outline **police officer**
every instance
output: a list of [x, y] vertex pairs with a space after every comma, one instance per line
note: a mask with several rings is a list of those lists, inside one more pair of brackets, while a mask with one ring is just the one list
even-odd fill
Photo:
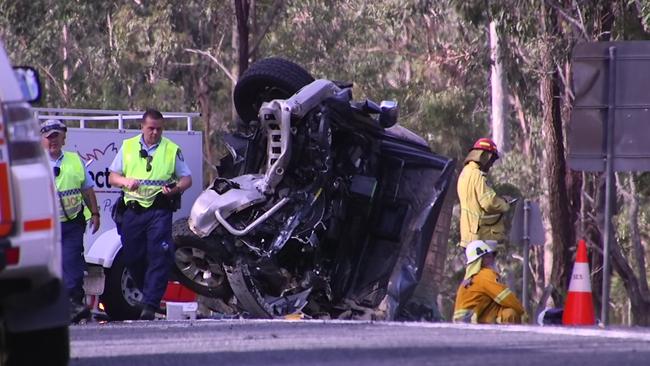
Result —
[[180, 195], [192, 185], [191, 173], [177, 144], [162, 136], [164, 120], [162, 114], [155, 110], [146, 110], [141, 121], [141, 134], [123, 141], [122, 145], [111, 165], [109, 179], [110, 184], [122, 188], [124, 194], [123, 199], [126, 209], [123, 215], [121, 226], [122, 252], [127, 263], [127, 267], [137, 283], [143, 285], [143, 298], [140, 319], [153, 320], [166, 287], [173, 258], [174, 249], [171, 234], [172, 214], [180, 200]]
[[[83, 305], [83, 279], [86, 266], [84, 255], [83, 240], [86, 224], [88, 217], [94, 234], [100, 227], [100, 217], [95, 194], [93, 189], [94, 183], [80, 157], [77, 153], [63, 151], [67, 130], [66, 125], [59, 120], [49, 119], [41, 124], [42, 145], [48, 154], [55, 178], [55, 182], [59, 203], [59, 216], [61, 224], [62, 242], [62, 259], [64, 284], [70, 298], [71, 306], [71, 322], [76, 322], [89, 316], [90, 312], [88, 308]], [[89, 210], [87, 218], [84, 212], [83, 202]]]

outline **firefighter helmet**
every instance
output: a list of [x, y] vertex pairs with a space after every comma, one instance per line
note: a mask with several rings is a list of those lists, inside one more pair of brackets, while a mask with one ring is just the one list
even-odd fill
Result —
[[470, 242], [467, 246], [465, 251], [467, 259], [466, 265], [475, 261], [481, 257], [486, 254], [495, 252], [494, 247], [481, 240], [477, 240]]
[[474, 144], [472, 148], [472, 150], [481, 150], [493, 153], [498, 156], [498, 151], [497, 146], [493, 140], [489, 138], [479, 138]]

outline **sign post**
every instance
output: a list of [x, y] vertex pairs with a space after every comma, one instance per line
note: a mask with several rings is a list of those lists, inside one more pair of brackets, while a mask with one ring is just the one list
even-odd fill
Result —
[[524, 200], [523, 227], [523, 234], [522, 238], [523, 244], [523, 272], [522, 297], [522, 301], [524, 305], [524, 309], [528, 312], [529, 308], [528, 293], [529, 271], [529, 256], [530, 234], [529, 225], [530, 207], [530, 203], [528, 199]]
[[530, 245], [539, 245], [543, 244], [545, 240], [545, 236], [540, 208], [537, 203], [526, 199], [519, 203], [515, 208], [510, 235], [510, 241], [513, 243], [518, 243], [522, 245], [523, 257], [523, 266], [522, 303], [526, 312], [530, 313], [529, 308], [528, 283], [530, 282], [529, 257]]
[[613, 229], [611, 220], [613, 211], [612, 200], [614, 197], [614, 184], [615, 184], [613, 163], [616, 99], [616, 47], [613, 46], [608, 48], [609, 54], [609, 83], [607, 123], [606, 142], [607, 142], [606, 165], [605, 219], [603, 251], [603, 275], [602, 288], [601, 311], [601, 321], [604, 326], [608, 324], [609, 313], [610, 271], [610, 245], [613, 234]]
[[572, 57], [573, 67], [573, 88], [575, 100], [567, 135], [569, 151], [568, 164], [571, 169], [581, 171], [604, 172], [606, 181], [604, 217], [603, 268], [601, 311], [601, 322], [604, 327], [609, 323], [610, 267], [610, 253], [614, 237], [614, 230], [612, 223], [615, 201], [615, 171], [650, 171], [650, 129], [648, 125], [650, 118], [650, 93], [646, 92], [650, 81], [650, 41], [622, 41], [620, 42], [599, 42], [578, 44], [574, 49]]

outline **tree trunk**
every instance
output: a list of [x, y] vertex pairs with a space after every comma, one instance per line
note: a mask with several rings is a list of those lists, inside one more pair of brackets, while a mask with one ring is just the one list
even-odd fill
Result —
[[490, 52], [491, 58], [491, 99], [492, 111], [491, 115], [492, 137], [500, 151], [506, 152], [510, 151], [510, 147], [506, 117], [507, 113], [506, 96], [506, 89], [505, 91], [506, 80], [501, 58], [500, 43], [496, 27], [496, 21], [491, 21], [489, 25]]
[[255, 47], [254, 41], [259, 34], [259, 13], [257, 7], [257, 0], [250, 0], [250, 20], [251, 18], [250, 26], [250, 30], [249, 34], [251, 35], [250, 39], [253, 40], [253, 48], [249, 47], [249, 58], [253, 63], [257, 58], [257, 47]]
[[639, 282], [630, 266], [622, 253], [620, 245], [617, 243], [611, 247], [611, 254], [613, 266], [616, 270], [621, 278], [623, 284], [629, 296], [634, 325], [646, 326], [650, 325], [650, 299], [643, 298], [643, 295], [639, 289]]
[[633, 267], [624, 254], [620, 245], [616, 240], [611, 247], [611, 255], [613, 266], [621, 278], [629, 298], [630, 302], [632, 321], [633, 325], [639, 325], [646, 326], [650, 325], [650, 295], [646, 273], [645, 253], [641, 240], [638, 220], [639, 208], [639, 202], [634, 174], [628, 176], [630, 190], [626, 191], [622, 186], [620, 191], [622, 192], [629, 206], [628, 214], [630, 231], [632, 252], [635, 258], [634, 265], [637, 269], [637, 273], [635, 273]]
[[543, 118], [542, 127], [543, 142], [546, 147], [545, 166], [545, 178], [547, 182], [549, 206], [549, 219], [551, 223], [553, 261], [551, 276], [551, 282], [559, 292], [555, 291], [553, 297], [556, 304], [562, 304], [567, 287], [567, 279], [571, 272], [571, 261], [572, 255], [569, 249], [573, 240], [574, 232], [569, 209], [566, 179], [567, 174], [561, 113], [560, 79], [554, 60], [553, 44], [557, 41], [559, 34], [555, 12], [542, 2], [540, 20], [542, 25], [544, 38], [542, 48], [542, 76], [540, 86], [540, 92]]
[[70, 103], [69, 96], [69, 91], [68, 84], [70, 77], [70, 73], [68, 51], [69, 46], [68, 29], [67, 24], [64, 24], [62, 28], [62, 34], [61, 32], [62, 40], [62, 66], [63, 64], [62, 73], [62, 88], [64, 101], [67, 105]]
[[[212, 120], [212, 104], [210, 99], [209, 84], [208, 82], [210, 73], [210, 67], [201, 67], [195, 72], [198, 86], [197, 91], [197, 98], [202, 118], [205, 124], [203, 137], [205, 149], [205, 161], [210, 167], [207, 172], [208, 178], [208, 182], [212, 182], [214, 178], [214, 170], [211, 168], [214, 166], [213, 155], [212, 137], [213, 133], [211, 122]], [[202, 176], [200, 180], [204, 180]]]
[[532, 147], [531, 139], [533, 138], [531, 132], [531, 128], [526, 118], [525, 111], [518, 93], [515, 89], [514, 89], [510, 98], [510, 102], [512, 105], [521, 129], [522, 130], [522, 134], [520, 150], [526, 155], [524, 156], [532, 157]]
[[591, 270], [592, 296], [594, 303], [596, 313], [600, 315], [602, 307], [601, 301], [602, 295], [602, 291], [603, 271], [603, 260], [602, 251], [604, 220], [604, 207], [605, 187], [603, 174], [599, 174], [591, 176], [591, 184], [586, 186], [587, 192], [592, 191], [593, 201], [590, 208], [585, 207], [585, 211], [584, 215], [588, 217], [587, 212], [595, 214], [595, 218], [591, 219], [586, 219], [584, 223], [584, 234], [589, 243], [593, 244], [593, 250], [589, 251], [589, 255], [590, 261], [589, 266]]
[[248, 68], [249, 52], [249, 24], [250, 0], [234, 0], [238, 38], [238, 43], [237, 47], [238, 51], [238, 62], [239, 76]]
[[629, 177], [630, 193], [629, 197], [630, 203], [629, 214], [631, 234], [632, 245], [634, 252], [636, 261], [637, 275], [639, 278], [639, 284], [640, 292], [645, 299], [650, 299], [650, 293], [647, 276], [645, 254], [645, 250], [642, 243], [638, 220], [639, 212], [639, 199], [636, 187], [636, 176], [630, 173]]
[[[233, 51], [233, 55], [238, 58], [239, 52], [239, 47], [238, 22], [233, 22], [232, 27], [231, 40]], [[233, 95], [236, 82], [241, 74], [239, 70], [239, 64], [233, 62], [231, 65], [231, 74], [235, 81], [232, 82], [231, 85], [230, 95]], [[233, 121], [237, 120], [238, 116], [235, 108], [233, 103], [231, 103], [231, 117]]]

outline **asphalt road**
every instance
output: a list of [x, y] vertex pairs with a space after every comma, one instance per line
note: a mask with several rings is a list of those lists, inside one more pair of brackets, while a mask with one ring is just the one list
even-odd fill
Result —
[[133, 322], [79, 325], [71, 327], [71, 366], [90, 365], [261, 365], [392, 365], [406, 366], [413, 365], [563, 365], [650, 365], [650, 330], [602, 330], [594, 328], [584, 329], [552, 327], [455, 325], [446, 323], [393, 323], [294, 321], [260, 321], [242, 320], [169, 322], [161, 320], [152, 322]]

